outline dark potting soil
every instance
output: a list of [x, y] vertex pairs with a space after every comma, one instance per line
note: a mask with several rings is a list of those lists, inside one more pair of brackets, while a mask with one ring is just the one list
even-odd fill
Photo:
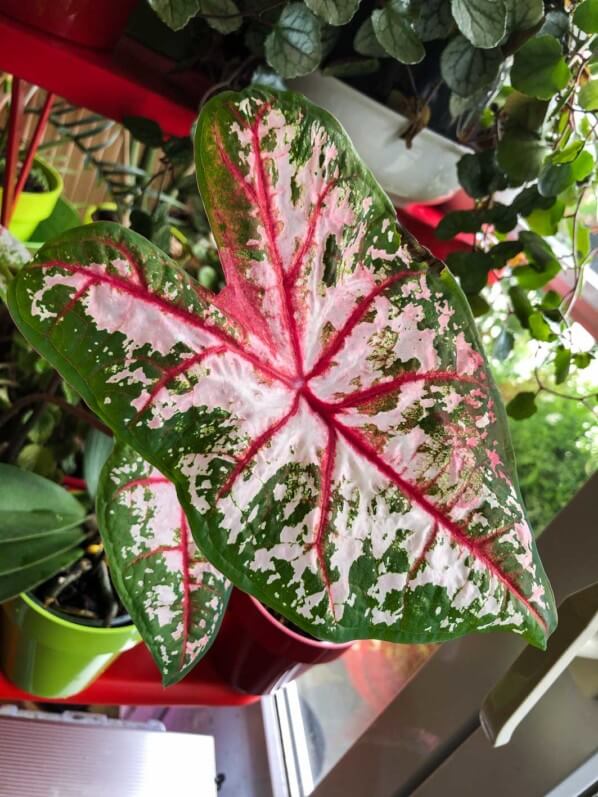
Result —
[[72, 621], [105, 627], [122, 624], [127, 618], [127, 613], [119, 599], [111, 580], [104, 553], [99, 538], [86, 545], [85, 555], [69, 568], [37, 587], [33, 592], [34, 596], [47, 608], [62, 614]]
[[[24, 186], [23, 191], [27, 193], [43, 193], [48, 191], [49, 187], [43, 173], [36, 173], [35, 167], [28, 176]], [[0, 162], [0, 183], [2, 183], [4, 178], [4, 162]], [[19, 171], [23, 164], [19, 164]]]
[[92, 218], [94, 222], [103, 221], [118, 222], [119, 220], [118, 215], [115, 211], [106, 209], [96, 209], [92, 215]]

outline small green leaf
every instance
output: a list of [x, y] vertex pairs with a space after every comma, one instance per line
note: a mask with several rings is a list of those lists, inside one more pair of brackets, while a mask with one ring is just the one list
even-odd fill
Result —
[[508, 292], [512, 305], [514, 314], [523, 328], [527, 329], [529, 326], [529, 317], [533, 312], [533, 308], [525, 292], [519, 286], [511, 286]]
[[493, 268], [494, 264], [493, 258], [488, 253], [476, 251], [451, 252], [447, 257], [446, 262], [452, 272], [459, 277], [462, 289], [467, 294], [476, 294], [485, 287], [489, 271]]
[[578, 93], [578, 101], [582, 108], [588, 111], [593, 111], [598, 110], [598, 79], [593, 79], [584, 84]]
[[556, 200], [552, 197], [544, 197], [539, 193], [536, 184], [521, 190], [517, 195], [511, 204], [510, 207], [514, 213], [524, 216], [528, 216], [534, 209], [547, 209], [553, 206]]
[[506, 0], [507, 10], [508, 14], [507, 27], [509, 31], [524, 30], [531, 28], [538, 23], [542, 19], [544, 12], [544, 5], [543, 0]]
[[542, 298], [541, 305], [542, 308], [548, 310], [554, 310], [559, 308], [562, 302], [562, 298], [560, 294], [553, 290], [547, 290], [544, 294]]
[[518, 266], [514, 271], [515, 276], [520, 286], [527, 290], [533, 290], [541, 288], [553, 279], [561, 270], [560, 264], [557, 260], [553, 260], [545, 264], [539, 265], [532, 263], [528, 265]]
[[274, 28], [265, 40], [265, 53], [268, 64], [284, 78], [293, 78], [311, 73], [319, 66], [322, 56], [320, 32], [320, 23], [311, 11], [301, 2], [294, 2], [285, 6]]
[[546, 13], [544, 21], [539, 31], [538, 35], [549, 35], [562, 42], [565, 42], [569, 32], [570, 15], [561, 10], [551, 10]]
[[532, 416], [538, 410], [535, 401], [535, 393], [527, 391], [523, 391], [518, 393], [506, 406], [507, 414], [515, 420], [522, 420]]
[[545, 342], [549, 342], [555, 340], [556, 336], [551, 329], [541, 312], [533, 312], [529, 317], [529, 331], [533, 338]]
[[472, 233], [480, 231], [484, 223], [488, 223], [488, 214], [483, 209], [472, 209], [474, 210], [453, 211], [446, 214], [440, 221], [435, 230], [436, 236], [442, 240], [450, 240], [458, 234], [463, 232]]
[[189, 21], [199, 13], [200, 9], [200, 0], [148, 0], [149, 5], [156, 13], [164, 23], [174, 30], [179, 30], [186, 26]]
[[243, 23], [243, 19], [239, 12], [239, 8], [234, 0], [200, 0], [200, 13], [210, 27], [223, 34], [228, 34], [238, 30]]
[[576, 26], [585, 32], [591, 34], [598, 33], [598, 0], [585, 0], [576, 7], [573, 16], [573, 21]]
[[380, 43], [376, 37], [373, 26], [371, 17], [368, 17], [359, 28], [354, 38], [353, 47], [358, 54], [379, 58], [389, 56], [385, 49]]
[[534, 132], [538, 131], [543, 125], [548, 107], [548, 102], [531, 97], [514, 90], [507, 98], [503, 107], [501, 116], [505, 118], [505, 123], [507, 127], [513, 127]]
[[307, 7], [327, 23], [334, 26], [338, 26], [346, 24], [352, 19], [360, 4], [360, 0], [304, 0]]
[[548, 100], [557, 92], [564, 88], [571, 76], [569, 68], [562, 55], [561, 48], [557, 40], [550, 36], [539, 36], [529, 40], [515, 53], [513, 65], [511, 71], [511, 80], [513, 87], [525, 94], [541, 99]]
[[423, 2], [419, 0], [411, 0], [409, 7], [409, 13], [415, 33], [424, 42], [447, 37], [455, 26], [451, 12], [450, 0], [427, 0]]
[[594, 171], [595, 162], [591, 153], [584, 149], [571, 164], [573, 178], [577, 182], [581, 182], [591, 175]]
[[476, 47], [487, 49], [492, 48], [499, 44], [504, 37], [507, 27], [507, 8], [504, 0], [452, 0], [451, 5], [453, 16], [461, 33]]
[[441, 56], [441, 74], [448, 87], [457, 94], [463, 96], [467, 96], [492, 82], [496, 76], [503, 59], [500, 50], [496, 48], [484, 50], [476, 48], [463, 36], [458, 34], [449, 41]]
[[458, 178], [461, 185], [470, 197], [481, 198], [507, 188], [507, 178], [500, 170], [496, 161], [494, 149], [490, 149], [479, 153], [463, 155], [457, 165]]
[[497, 147], [497, 157], [498, 163], [510, 179], [513, 184], [520, 184], [536, 178], [541, 168], [546, 151], [546, 147], [538, 135], [519, 128], [512, 128], [505, 131]]
[[554, 164], [547, 162], [541, 168], [538, 178], [538, 186], [539, 192], [545, 197], [556, 196], [567, 189], [574, 182], [573, 171], [570, 163], [558, 164]]
[[568, 376], [571, 362], [571, 350], [563, 346], [558, 346], [554, 361], [555, 379], [556, 384], [562, 384]]
[[378, 41], [384, 48], [387, 53], [402, 63], [407, 64], [419, 63], [424, 57], [425, 50], [420, 40], [414, 31], [406, 12], [405, 0], [386, 0], [384, 8], [375, 10], [372, 14], [372, 23], [374, 32]]
[[490, 310], [490, 306], [484, 297], [477, 293], [466, 295], [474, 318], [478, 318], [486, 314]]
[[123, 125], [131, 134], [134, 138], [147, 146], [154, 148], [158, 148], [162, 146], [164, 138], [161, 127], [158, 123], [151, 119], [139, 116], [125, 116], [123, 119]]
[[503, 329], [498, 336], [494, 345], [493, 352], [496, 359], [503, 361], [508, 357], [514, 346], [515, 339], [513, 333], [507, 329]]
[[573, 355], [573, 361], [576, 367], [580, 369], [584, 369], [588, 367], [594, 358], [590, 352], [580, 352]]
[[525, 218], [531, 230], [540, 235], [554, 235], [558, 232], [559, 223], [563, 216], [565, 209], [565, 204], [561, 199], [557, 199], [550, 209], [546, 209], [536, 208]]
[[556, 164], [570, 163], [575, 160], [584, 146], [584, 142], [581, 140], [575, 140], [564, 148], [558, 150], [550, 155], [548, 159], [551, 163]]

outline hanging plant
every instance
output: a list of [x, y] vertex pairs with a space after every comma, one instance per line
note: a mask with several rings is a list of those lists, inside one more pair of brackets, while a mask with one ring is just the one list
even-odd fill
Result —
[[[212, 295], [140, 235], [106, 222], [69, 232], [45, 246], [9, 286], [10, 312], [24, 335], [56, 367], [107, 425], [174, 485], [197, 546], [226, 578], [316, 637], [336, 641], [370, 637], [402, 642], [441, 641], [472, 631], [511, 630], [542, 647], [556, 624], [554, 603], [519, 496], [503, 409], [483, 356], [467, 302], [447, 269], [410, 241], [399, 228], [392, 205], [359, 159], [337, 121], [296, 94], [253, 90], [221, 94], [204, 106], [195, 134], [198, 182], [226, 276], [226, 288]], [[140, 589], [155, 575], [146, 561]]]

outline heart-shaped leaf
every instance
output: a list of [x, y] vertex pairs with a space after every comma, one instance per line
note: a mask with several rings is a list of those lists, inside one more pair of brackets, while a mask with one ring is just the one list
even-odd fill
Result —
[[482, 48], [493, 48], [501, 42], [507, 29], [507, 21], [508, 15], [505, 0], [451, 0], [452, 12], [457, 25], [462, 33], [474, 46]]
[[69, 232], [43, 249], [11, 285], [10, 308], [22, 332], [56, 366], [107, 424], [173, 481], [199, 547], [226, 577], [312, 634], [335, 641], [369, 637], [408, 642], [447, 639], [473, 630], [510, 629], [543, 646], [555, 623], [554, 602], [519, 498], [505, 416], [483, 357], [467, 302], [448, 271], [402, 235], [393, 206], [358, 157], [337, 121], [299, 96], [253, 89], [239, 94], [221, 93], [204, 107], [196, 131], [198, 180], [228, 283], [219, 295], [210, 295], [151, 244], [117, 225], [101, 224]]
[[174, 486], [131, 448], [117, 443], [102, 472], [97, 499], [98, 524], [108, 557], [112, 577], [120, 597], [162, 673], [164, 685], [176, 683], [188, 673], [209, 649], [219, 629], [230, 591], [230, 584], [202, 555], [193, 540], [185, 514], [178, 500]]
[[356, 12], [360, 4], [360, 0], [304, 0], [307, 7], [330, 25], [339, 26], [348, 23], [352, 18]]

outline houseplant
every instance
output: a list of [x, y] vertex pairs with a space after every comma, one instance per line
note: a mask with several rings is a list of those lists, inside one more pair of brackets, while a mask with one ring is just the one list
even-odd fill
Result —
[[[9, 286], [9, 308], [20, 331], [65, 378], [121, 443], [130, 446], [154, 472], [137, 477], [135, 462], [107, 466], [109, 473], [133, 480], [112, 488], [150, 523], [162, 505], [147, 509], [145, 496], [130, 492], [138, 478], [173, 482], [182, 510], [173, 553], [183, 557], [182, 530], [211, 565], [202, 564], [217, 599], [216, 571], [304, 631], [332, 643], [372, 637], [400, 642], [439, 641], [472, 631], [513, 630], [542, 647], [555, 624], [554, 604], [519, 497], [503, 410], [484, 361], [467, 302], [448, 271], [399, 229], [392, 205], [357, 157], [335, 119], [295, 94], [253, 89], [239, 94], [221, 93], [204, 106], [196, 132], [197, 179], [222, 262], [227, 285], [217, 294], [207, 291], [140, 235], [107, 222], [69, 231], [41, 249], [31, 265], [19, 271]], [[123, 546], [117, 541], [111, 564], [124, 601], [170, 631], [176, 614], [171, 590], [163, 589], [164, 605], [157, 611], [147, 599], [143, 583], [177, 576], [177, 567], [150, 564], [156, 549], [143, 547], [137, 518], [135, 537]], [[160, 662], [166, 675], [185, 631], [178, 627], [163, 639], [167, 654]], [[126, 561], [119, 561], [119, 552], [142, 568], [141, 576], [125, 596]], [[100, 503], [104, 538], [117, 532], [108, 528], [114, 500]], [[134, 527], [125, 521], [115, 529], [130, 536]], [[173, 545], [155, 539], [160, 555]], [[201, 637], [195, 650], [206, 649], [209, 641]], [[149, 645], [157, 640], [141, 627]]]
[[[38, 225], [51, 215], [63, 190], [63, 179], [57, 170], [38, 155], [34, 161], [33, 168], [16, 203], [9, 229], [19, 240], [27, 241]], [[4, 190], [0, 186], [0, 202]], [[4, 175], [4, 168], [2, 163], [0, 175]]]
[[[363, 93], [361, 130], [369, 130], [367, 112], [375, 100], [404, 115], [411, 124], [396, 130], [409, 142], [417, 141], [418, 132], [428, 126], [473, 148], [472, 154], [463, 156], [455, 176], [469, 196], [469, 210], [446, 218], [437, 233], [447, 239], [462, 231], [475, 234], [473, 250], [454, 256], [448, 263], [458, 278], [477, 317], [491, 312], [484, 285], [498, 271], [507, 297], [507, 312], [496, 314], [496, 351], [507, 358], [517, 336], [530, 341], [530, 349], [543, 347], [547, 357], [539, 359], [537, 390], [527, 390], [508, 408], [513, 417], [523, 418], [534, 412], [537, 391], [555, 390], [594, 409], [596, 395], [571, 393], [564, 388], [568, 374], [588, 366], [595, 354], [571, 345], [570, 324], [593, 255], [590, 232], [595, 223], [596, 59], [597, 10], [595, 0], [532, 0], [523, 4], [507, 0], [434, 0], [430, 2], [347, 0], [264, 3], [254, 0], [222, 4], [146, 1], [166, 25], [185, 36], [185, 59], [191, 63], [193, 47], [212, 36], [210, 52], [223, 50], [225, 40], [234, 41], [239, 60], [227, 59], [215, 79], [220, 87], [242, 85], [261, 61], [278, 75], [259, 75], [258, 80], [305, 78], [296, 85], [320, 104], [333, 103], [337, 114], [346, 108], [349, 125], [357, 95], [345, 88], [346, 102], [324, 80], [338, 77]], [[375, 137], [371, 144], [375, 162], [383, 145], [397, 152], [386, 127], [382, 143]], [[569, 284], [555, 293], [549, 281], [562, 275]], [[409, 187], [397, 191], [395, 178], [390, 188], [404, 200]], [[420, 155], [415, 165], [424, 164], [427, 159]], [[205, 67], [200, 52], [196, 62]], [[431, 197], [419, 192], [416, 199]]]

